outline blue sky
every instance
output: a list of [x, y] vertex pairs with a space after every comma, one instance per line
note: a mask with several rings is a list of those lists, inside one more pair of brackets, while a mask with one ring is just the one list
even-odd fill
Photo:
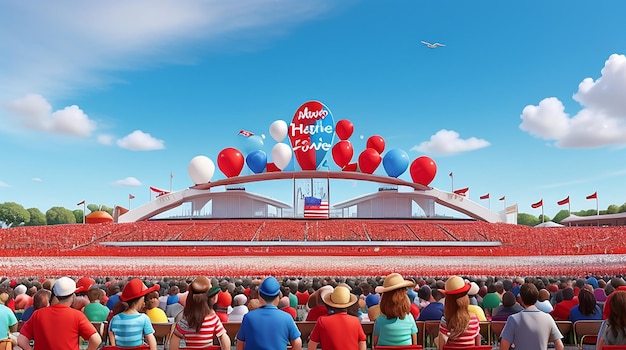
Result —
[[[331, 110], [335, 121], [348, 118], [355, 126], [352, 142], [356, 159], [370, 136], [379, 135], [386, 140], [386, 150], [397, 148], [407, 152], [411, 160], [425, 154], [435, 160], [439, 170], [431, 186], [450, 191], [453, 171], [455, 188], [470, 187], [470, 198], [486, 205], [478, 197], [490, 192], [492, 209], [502, 209], [498, 198], [505, 195], [507, 204], [518, 203], [522, 213], [542, 214], [529, 206], [543, 198], [545, 214], [551, 217], [566, 207], [555, 203], [570, 195], [572, 211], [595, 208], [595, 201], [584, 198], [597, 190], [600, 208], [626, 202], [624, 147], [626, 143], [626, 65], [623, 20], [626, 2], [530, 1], [515, 3], [496, 1], [329, 1], [304, 2], [276, 1], [117, 1], [95, 2], [68, 1], [42, 2], [5, 1], [0, 4], [0, 145], [3, 157], [0, 169], [0, 202], [12, 201], [44, 211], [55, 205], [75, 209], [78, 202], [128, 206], [128, 194], [134, 194], [133, 208], [150, 200], [149, 186], [168, 189], [171, 172], [175, 191], [194, 185], [187, 172], [190, 160], [201, 154], [215, 161], [223, 147], [243, 147], [244, 138], [236, 134], [241, 128], [266, 137], [263, 148], [269, 155], [275, 142], [269, 135], [269, 125], [276, 120], [290, 122], [297, 108], [306, 101], [319, 100]], [[332, 198], [338, 201], [373, 190], [371, 184], [352, 184], [332, 190]], [[420, 41], [445, 43], [445, 47], [430, 49]], [[285, 184], [271, 184], [251, 190], [281, 189]], [[226, 177], [216, 168], [213, 180]], [[386, 175], [382, 164], [374, 174]], [[410, 181], [408, 170], [399, 178]]]

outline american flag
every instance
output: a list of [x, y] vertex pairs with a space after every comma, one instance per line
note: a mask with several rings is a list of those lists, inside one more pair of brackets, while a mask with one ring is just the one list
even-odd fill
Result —
[[304, 214], [304, 218], [329, 218], [329, 209], [328, 202], [319, 198], [313, 197], [308, 195], [305, 199]]

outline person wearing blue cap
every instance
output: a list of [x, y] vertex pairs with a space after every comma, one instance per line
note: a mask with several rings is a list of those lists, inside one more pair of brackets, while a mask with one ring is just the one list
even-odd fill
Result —
[[259, 295], [260, 307], [251, 311], [244, 315], [240, 329], [237, 335], [236, 350], [243, 350], [270, 349], [284, 349], [289, 343], [292, 350], [301, 350], [302, 346], [301, 334], [292, 317], [287, 313], [282, 311], [277, 308], [280, 297], [280, 285], [276, 278], [270, 276], [263, 280], [258, 291]]

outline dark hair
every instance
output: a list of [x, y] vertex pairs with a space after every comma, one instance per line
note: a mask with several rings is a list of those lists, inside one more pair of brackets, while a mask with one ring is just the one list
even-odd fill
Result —
[[578, 296], [579, 304], [578, 308], [581, 313], [586, 316], [593, 315], [596, 311], [596, 299], [593, 293], [585, 289], [581, 289]]
[[209, 304], [209, 299], [208, 293], [199, 293], [195, 294], [190, 292], [187, 296], [186, 304], [183, 311], [183, 316], [187, 322], [188, 326], [197, 330], [195, 332], [199, 332], [205, 317], [211, 312], [211, 307]]
[[626, 291], [616, 291], [612, 296], [610, 300], [610, 313], [607, 321], [611, 326], [611, 330], [615, 338], [621, 333], [623, 334], [626, 327], [626, 320], [624, 315], [626, 314]]
[[533, 305], [537, 302], [539, 293], [536, 286], [534, 284], [530, 283], [524, 283], [520, 288], [520, 296], [523, 303], [527, 306]]
[[33, 309], [36, 310], [48, 306], [46, 305], [50, 303], [52, 292], [46, 289], [41, 289], [35, 293], [33, 297]]

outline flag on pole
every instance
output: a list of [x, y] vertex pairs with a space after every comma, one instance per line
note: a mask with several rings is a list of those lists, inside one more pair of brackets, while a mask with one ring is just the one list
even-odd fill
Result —
[[304, 218], [329, 218], [329, 209], [328, 202], [319, 198], [314, 197], [310, 196], [305, 196], [304, 213]]
[[453, 172], [450, 172], [449, 175], [451, 178], [453, 176]]
[[543, 207], [543, 201], [541, 198], [541, 200], [537, 202], [532, 204], [531, 207], [534, 209], [541, 207]]
[[482, 201], [484, 199], [488, 199], [490, 198], [490, 194], [488, 193], [484, 195], [479, 197]]
[[458, 195], [465, 196], [466, 196], [467, 192], [469, 191], [469, 187], [465, 187], [467, 188], [463, 188], [455, 190], [454, 193]]
[[173, 172], [171, 172], [170, 175], [170, 179], [174, 178]]
[[562, 200], [557, 202], [558, 205], [562, 205], [569, 204], [570, 202], [570, 198], [568, 195], [566, 198]]
[[242, 129], [242, 130], [239, 131], [238, 135], [244, 136], [245, 137], [249, 137], [254, 135], [254, 133]]
[[592, 194], [587, 196], [586, 195], [586, 199], [597, 199], [597, 191]]
[[505, 200], [505, 196], [501, 196], [503, 197], [499, 198], [500, 201], [504, 201]]
[[129, 200], [132, 199], [136, 198], [135, 197], [134, 195], [130, 194], [129, 195]]
[[82, 201], [78, 203], [77, 202], [77, 206], [79, 206], [85, 204], [85, 200]]

